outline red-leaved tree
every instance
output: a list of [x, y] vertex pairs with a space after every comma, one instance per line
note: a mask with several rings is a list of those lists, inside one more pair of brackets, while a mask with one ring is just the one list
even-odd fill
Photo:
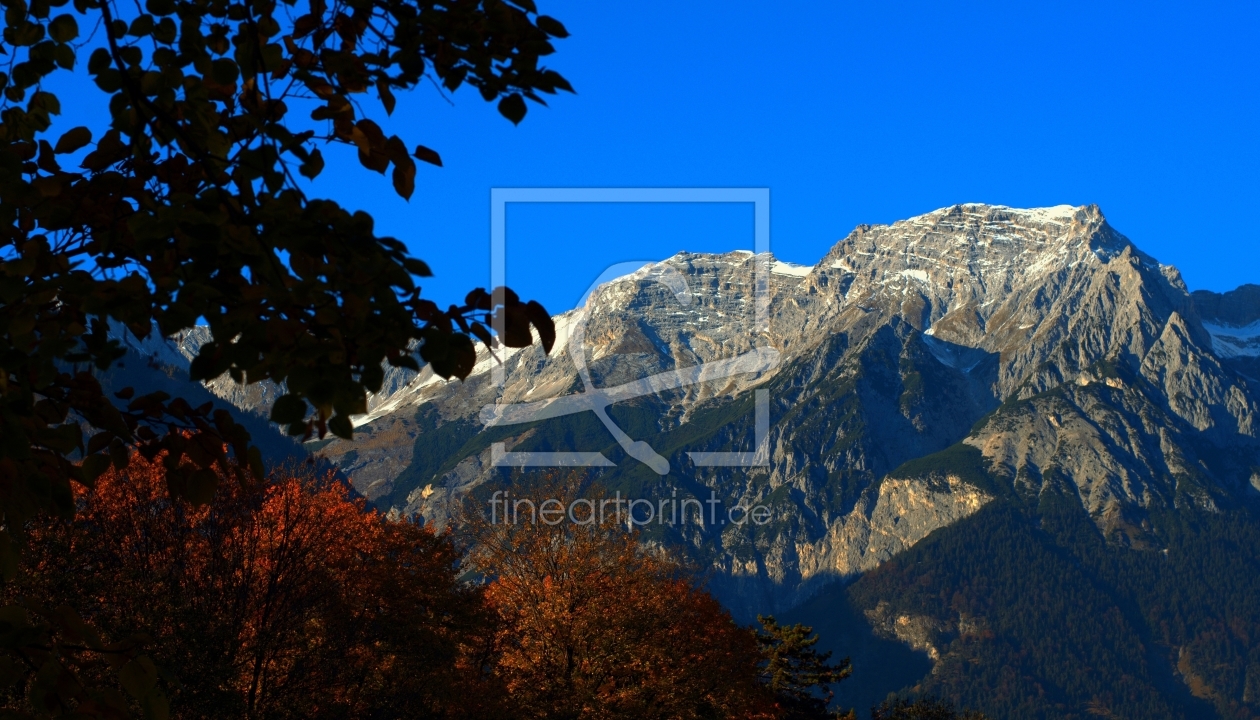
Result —
[[[105, 473], [92, 490], [79, 493], [80, 519], [35, 526], [32, 532], [32, 567], [8, 592], [31, 603], [74, 597], [84, 618], [107, 639], [122, 638], [138, 628], [149, 636], [130, 641], [152, 648], [124, 688], [132, 698], [113, 697], [114, 704], [138, 704], [150, 714], [169, 705], [176, 716], [186, 718], [388, 717], [475, 714], [477, 691], [482, 668], [465, 662], [485, 625], [480, 591], [456, 581], [456, 552], [448, 540], [409, 522], [391, 522], [369, 509], [342, 482], [297, 471], [279, 472], [266, 482], [249, 488], [225, 482], [212, 503], [197, 508], [169, 494], [162, 465], [136, 456], [125, 471]], [[108, 652], [85, 652], [77, 677], [64, 679], [60, 702], [68, 710], [90, 700], [83, 687], [107, 687]], [[40, 686], [39, 672], [30, 668], [26, 688]], [[178, 675], [163, 675], [157, 668], [172, 668]]]
[[[771, 694], [757, 680], [760, 657], [754, 632], [739, 626], [712, 596], [695, 586], [683, 567], [666, 555], [646, 549], [636, 537], [611, 521], [601, 524], [490, 523], [469, 512], [475, 543], [470, 560], [489, 580], [485, 598], [496, 619], [493, 676], [502, 683], [522, 718], [744, 718], [777, 716]], [[559, 483], [543, 491], [569, 505], [573, 488]]]

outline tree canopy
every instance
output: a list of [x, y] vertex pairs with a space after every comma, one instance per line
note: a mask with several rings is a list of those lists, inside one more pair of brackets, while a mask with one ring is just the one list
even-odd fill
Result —
[[[25, 571], [2, 594], [55, 633], [56, 673], [42, 671], [49, 649], [26, 646], [20, 657], [36, 660], [9, 668], [18, 681], [0, 689], [0, 708], [22, 707], [23, 694], [45, 715], [110, 718], [138, 714], [184, 718], [429, 717], [456, 718], [787, 718], [757, 674], [762, 657], [752, 630], [742, 627], [668, 558], [648, 550], [620, 526], [480, 525], [478, 547], [470, 554], [483, 582], [460, 581], [471, 572], [453, 535], [372, 511], [342, 483], [304, 467], [285, 468], [248, 487], [230, 483], [208, 503], [197, 507], [168, 493], [163, 465], [136, 454], [126, 470], [103, 473], [93, 490], [78, 488], [79, 519], [34, 521]], [[58, 623], [57, 602], [76, 597], [83, 617], [73, 628]]]
[[[514, 700], [516, 718], [771, 718], [779, 716], [771, 694], [758, 680], [759, 651], [754, 633], [738, 625], [712, 596], [695, 586], [686, 570], [667, 555], [645, 547], [637, 533], [628, 533], [612, 516], [582, 524], [521, 519], [521, 523], [495, 523], [474, 512], [466, 514], [464, 531], [473, 539], [468, 562], [487, 579], [486, 602], [495, 619], [493, 676]], [[561, 483], [547, 485], [538, 495], [563, 508], [578, 500], [575, 486]]]
[[[92, 0], [5, 0], [0, 58], [0, 510], [7, 533], [18, 533], [26, 519], [41, 512], [73, 513], [71, 482], [90, 483], [108, 467], [124, 468], [133, 448], [150, 461], [161, 454], [173, 493], [202, 502], [213, 494], [219, 475], [234, 468], [224, 444], [258, 480], [264, 469], [247, 433], [225, 412], [161, 394], [105, 396], [92, 370], [106, 371], [123, 353], [110, 328], [168, 336], [203, 321], [214, 335], [191, 363], [194, 381], [228, 374], [239, 382], [274, 381], [286, 388], [270, 415], [295, 435], [353, 435], [351, 416], [365, 411], [366, 394], [380, 389], [384, 364], [415, 369], [425, 362], [441, 377], [465, 377], [476, 360], [473, 339], [520, 348], [533, 342], [531, 325], [549, 351], [555, 333], [546, 310], [505, 288], [475, 289], [459, 304], [444, 308], [422, 295], [419, 281], [431, 272], [400, 240], [376, 235], [371, 216], [307, 195], [329, 145], [351, 148], [366, 169], [391, 176], [397, 194], [408, 199], [414, 190], [417, 161], [441, 165], [438, 152], [385, 133], [371, 116], [393, 112], [396, 94], [430, 81], [448, 93], [468, 84], [515, 124], [525, 118], [527, 103], [572, 87], [561, 75], [539, 64], [567, 32], [560, 22], [538, 12], [531, 0], [147, 0], [142, 4]], [[103, 95], [100, 128], [78, 127], [50, 135], [64, 100], [49, 90], [53, 76], [85, 70]], [[7, 535], [0, 535], [0, 554], [9, 577], [16, 562]]]
[[[462, 691], [477, 689], [480, 672], [464, 663], [464, 647], [474, 646], [484, 623], [480, 589], [457, 582], [458, 553], [448, 540], [409, 522], [388, 522], [334, 478], [301, 466], [279, 470], [263, 482], [244, 486], [228, 482], [212, 501], [199, 507], [169, 496], [162, 462], [150, 463], [137, 454], [124, 472], [108, 470], [90, 491], [79, 488], [80, 518], [32, 523], [27, 570], [5, 588], [4, 597], [54, 633], [51, 654], [31, 645], [19, 649], [17, 656], [34, 662], [16, 664], [8, 707], [20, 706], [23, 693], [34, 711], [54, 715], [120, 717], [134, 714], [188, 718], [415, 717], [477, 715]], [[75, 629], [60, 624], [53, 608], [71, 598], [82, 616]], [[52, 659], [62, 661], [58, 674], [33, 670]]]
[[[76, 514], [75, 485], [90, 486], [107, 470], [122, 471], [136, 459], [162, 464], [162, 488], [174, 498], [206, 504], [228, 476], [247, 486], [264, 478], [261, 454], [229, 412], [158, 392], [139, 396], [129, 387], [107, 396], [98, 378], [125, 355], [116, 335], [167, 336], [204, 322], [213, 334], [190, 364], [193, 381], [224, 375], [244, 384], [269, 380], [286, 389], [270, 413], [293, 436], [353, 435], [351, 416], [365, 411], [367, 394], [381, 389], [385, 364], [418, 370], [425, 362], [441, 377], [467, 377], [477, 359], [473, 341], [523, 348], [537, 337], [549, 352], [555, 333], [546, 310], [505, 288], [477, 289], [445, 309], [421, 294], [420, 282], [431, 270], [398, 239], [376, 235], [371, 216], [310, 195], [329, 147], [346, 146], [367, 170], [387, 174], [403, 199], [414, 192], [417, 161], [442, 165], [437, 151], [386, 133], [375, 119], [394, 111], [397, 95], [428, 81], [446, 93], [470, 85], [514, 124], [524, 119], [529, 101], [572, 88], [563, 77], [539, 63], [568, 32], [527, 0], [144, 0], [5, 0], [0, 74], [0, 576], [15, 579], [24, 532], [35, 517]], [[156, 670], [135, 639], [108, 643], [67, 604], [83, 599], [72, 594], [49, 606], [12, 604], [0, 609], [0, 684], [18, 683], [36, 664], [28, 710], [53, 715], [74, 704], [105, 717], [117, 703], [102, 697], [62, 702], [103, 657], [153, 717], [162, 715]], [[53, 127], [64, 102], [102, 110], [86, 127]], [[100, 96], [58, 97], [59, 78], [86, 72]]]
[[853, 719], [857, 716], [852, 712], [830, 711], [829, 706], [835, 695], [830, 686], [849, 677], [853, 670], [848, 657], [832, 664], [830, 652], [818, 652], [815, 648], [819, 639], [811, 627], [800, 624], [782, 625], [772, 616], [757, 616], [762, 629], [755, 634], [764, 660], [761, 667], [760, 680], [773, 692], [784, 717], [790, 720], [805, 720], [836, 717]]

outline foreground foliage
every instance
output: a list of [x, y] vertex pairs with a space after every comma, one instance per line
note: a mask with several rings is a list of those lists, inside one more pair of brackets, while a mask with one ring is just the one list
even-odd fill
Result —
[[487, 588], [487, 603], [497, 617], [495, 676], [519, 705], [520, 718], [651, 718], [776, 717], [772, 695], [758, 682], [759, 652], [754, 634], [737, 625], [713, 597], [695, 587], [677, 564], [664, 555], [646, 550], [634, 536], [613, 523], [610, 515], [608, 524], [493, 524], [474, 517], [472, 565], [492, 579]]
[[[539, 63], [568, 32], [527, 0], [336, 0], [147, 0], [143, 3], [89, 0], [5, 0], [0, 65], [0, 577], [14, 578], [24, 526], [38, 515], [75, 513], [73, 483], [90, 484], [109, 468], [124, 469], [133, 451], [164, 464], [169, 492], [199, 504], [209, 500], [223, 475], [263, 479], [262, 455], [229, 412], [156, 392], [138, 396], [129, 387], [107, 396], [96, 376], [123, 357], [117, 334], [169, 336], [204, 321], [214, 335], [190, 364], [193, 381], [228, 375], [237, 382], [273, 381], [285, 389], [270, 416], [294, 435], [353, 435], [351, 416], [366, 411], [366, 394], [381, 389], [384, 364], [415, 369], [425, 362], [441, 377], [466, 377], [477, 359], [472, 340], [523, 348], [537, 334], [548, 351], [555, 335], [547, 311], [505, 288], [477, 289], [445, 309], [421, 295], [419, 281], [431, 272], [400, 240], [375, 234], [372, 217], [306, 194], [330, 147], [344, 146], [367, 170], [390, 174], [394, 190], [405, 199], [414, 193], [418, 161], [441, 166], [439, 153], [385, 132], [377, 121], [394, 111], [397, 94], [430, 80], [445, 93], [469, 84], [514, 124], [524, 119], [528, 100], [571, 89], [562, 76]], [[13, 606], [0, 610], [0, 665], [28, 663], [33, 646], [49, 648], [39, 671], [54, 684], [95, 641], [81, 637], [63, 595], [55, 611]], [[100, 112], [86, 126], [53, 128], [64, 101], [53, 89], [72, 86], [76, 109]], [[84, 70], [101, 95], [81, 94], [86, 79], [59, 81]]]
[[[32, 536], [33, 566], [7, 594], [52, 602], [60, 598], [78, 598], [85, 619], [108, 638], [141, 629], [148, 635], [153, 659], [132, 693], [142, 705], [172, 705], [179, 717], [357, 717], [449, 714], [450, 708], [468, 708], [468, 700], [456, 688], [476, 686], [477, 672], [461, 664], [465, 648], [484, 624], [479, 592], [456, 582], [454, 548], [444, 539], [413, 524], [388, 522], [350, 498], [345, 486], [326, 477], [279, 475], [264, 485], [241, 487], [228, 484], [211, 505], [198, 507], [170, 498], [162, 466], [136, 457], [127, 472], [104, 474], [93, 491], [83, 493], [80, 520], [36, 527]], [[109, 686], [108, 679], [90, 671], [81, 680], [90, 686]], [[38, 673], [26, 673], [27, 687], [39, 686]], [[58, 699], [66, 711], [75, 705], [72, 694]]]
[[4, 591], [4, 599], [56, 624], [61, 598], [77, 598], [82, 619], [55, 627], [77, 650], [49, 672], [37, 654], [48, 650], [24, 646], [23, 664], [12, 664], [4, 707], [42, 716], [224, 718], [800, 718], [827, 718], [827, 685], [847, 676], [847, 663], [831, 664], [815, 651], [811, 629], [765, 619], [759, 633], [740, 625], [676, 563], [615, 525], [475, 524], [476, 547], [459, 546], [447, 535], [370, 510], [342, 482], [299, 465], [256, 485], [226, 484], [210, 503], [198, 506], [170, 495], [164, 464], [135, 455], [125, 471], [109, 471], [77, 495], [78, 519], [30, 523], [30, 564]]
[[[538, 65], [554, 38], [568, 35], [559, 22], [535, 12], [532, 2], [396, 2], [389, 0], [312, 1], [300, 9], [293, 0], [150, 0], [142, 7], [100, 0], [5, 0], [0, 91], [0, 513], [9, 534], [37, 512], [72, 513], [70, 481], [90, 482], [109, 466], [122, 467], [133, 447], [150, 460], [162, 453], [174, 493], [200, 502], [213, 493], [217, 476], [230, 471], [224, 444], [260, 479], [261, 458], [228, 413], [158, 395], [106, 397], [89, 367], [106, 370], [123, 354], [113, 332], [169, 336], [204, 320], [214, 335], [191, 363], [193, 381], [229, 374], [237, 382], [275, 381], [287, 390], [273, 406], [272, 419], [299, 435], [352, 435], [351, 415], [365, 411], [366, 393], [380, 390], [384, 363], [418, 369], [416, 353], [442, 377], [467, 376], [476, 358], [470, 337], [517, 347], [532, 344], [532, 324], [548, 349], [555, 335], [546, 311], [505, 289], [472, 291], [461, 305], [443, 309], [421, 295], [417, 280], [430, 272], [398, 239], [376, 236], [371, 217], [310, 197], [294, 172], [314, 179], [324, 166], [319, 144], [353, 147], [365, 168], [383, 173], [392, 166], [394, 188], [405, 198], [413, 193], [417, 159], [440, 165], [438, 154], [422, 145], [409, 152], [399, 136], [386, 136], [364, 107], [362, 95], [375, 93], [386, 115], [394, 110], [395, 95], [431, 78], [451, 91], [469, 83], [514, 123], [525, 116], [525, 99], [570, 88], [561, 76]], [[85, 67], [106, 100], [98, 125], [48, 136], [62, 101], [48, 89], [52, 77]], [[294, 116], [305, 105], [310, 120]]]

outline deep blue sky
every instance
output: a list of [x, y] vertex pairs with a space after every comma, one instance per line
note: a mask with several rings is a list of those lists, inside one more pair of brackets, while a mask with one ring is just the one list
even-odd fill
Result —
[[[1178, 265], [1191, 288], [1223, 290], [1260, 279], [1260, 246], [1255, 219], [1260, 203], [1260, 3], [907, 3], [644, 1], [628, 3], [537, 0], [541, 11], [562, 20], [573, 34], [546, 63], [569, 77], [579, 94], [557, 98], [515, 128], [468, 89], [446, 100], [427, 87], [401, 99], [387, 128], [440, 151], [445, 168], [422, 168], [409, 204], [393, 195], [387, 179], [358, 168], [351, 151], [336, 153], [314, 191], [375, 214], [379, 230], [404, 240], [438, 272], [425, 290], [438, 301], [459, 300], [465, 290], [488, 282], [489, 188], [565, 186], [738, 186], [771, 188], [772, 249], [779, 258], [810, 265], [859, 223], [886, 223], [962, 201], [1023, 206], [1098, 203], [1114, 226], [1163, 262]], [[751, 207], [516, 207], [508, 213], [509, 283], [557, 312], [570, 306], [602, 268], [618, 261], [665, 257], [681, 249], [710, 251], [752, 246]]]

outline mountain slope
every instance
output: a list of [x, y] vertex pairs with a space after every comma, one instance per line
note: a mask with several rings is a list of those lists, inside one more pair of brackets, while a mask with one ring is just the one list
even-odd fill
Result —
[[1260, 712], [1260, 523], [1253, 509], [1208, 512], [1197, 508], [1152, 513], [1146, 534], [1164, 549], [1137, 549], [1106, 542], [1078, 501], [1070, 483], [1063, 480], [1031, 502], [1004, 499], [930, 537], [847, 587], [829, 587], [794, 619], [826, 622], [820, 607], [849, 606], [868, 623], [876, 637], [904, 642], [932, 662], [931, 670], [908, 682], [901, 676], [886, 691], [935, 693], [1003, 718], [1253, 718]]
[[[460, 501], [484, 502], [498, 489], [524, 497], [539, 470], [496, 465], [497, 452], [598, 452], [608, 461], [586, 474], [605, 493], [666, 503], [713, 498], [721, 508], [766, 506], [765, 524], [685, 521], [641, 527], [646, 541], [670, 547], [710, 571], [710, 587], [741, 618], [772, 610], [825, 626], [830, 608], [848, 608], [867, 628], [855, 635], [873, 667], [900, 666], [893, 689], [929, 689], [1008, 718], [1257, 716], [1260, 712], [1260, 615], [1253, 580], [1260, 565], [1257, 506], [1260, 495], [1260, 287], [1246, 286], [1230, 293], [1189, 292], [1175, 268], [1158, 263], [1111, 227], [1096, 206], [1024, 209], [962, 204], [885, 226], [860, 226], [811, 268], [745, 253], [680, 254], [599, 287], [584, 306], [556, 317], [559, 338], [551, 357], [534, 347], [481, 357], [466, 381], [443, 383], [428, 370], [398, 378], [358, 420], [354, 442], [334, 440], [319, 448], [380, 508], [442, 524]], [[508, 425], [520, 402], [555, 409], [592, 387], [610, 389], [609, 425], [589, 410]], [[758, 451], [755, 467], [698, 466], [690, 453]], [[755, 328], [754, 268], [767, 267], [766, 329]], [[213, 391], [245, 406], [265, 407], [266, 392], [210, 384]], [[756, 448], [758, 396], [769, 412], [764, 446]], [[647, 442], [657, 468], [630, 456], [648, 458], [630, 440]], [[739, 373], [715, 373], [718, 364], [740, 357]], [[505, 382], [498, 388], [491, 371], [501, 362]], [[907, 646], [920, 660], [903, 663]]]
[[[712, 489], [726, 506], [768, 504], [774, 520], [763, 527], [656, 527], [660, 540], [692, 547], [697, 559], [717, 569], [714, 586], [739, 612], [796, 605], [821, 585], [870, 569], [929, 534], [976, 511], [996, 494], [955, 474], [888, 475], [899, 466], [963, 442], [981, 451], [986, 469], [1023, 492], [1037, 493], [1051, 468], [1072, 482], [1081, 503], [1105, 534], [1141, 544], [1142, 517], [1152, 508], [1231, 506], [1250, 491], [1254, 466], [1260, 466], [1255, 394], [1247, 378], [1218, 354], [1218, 343], [1174, 267], [1161, 265], [1111, 228], [1095, 206], [1029, 210], [963, 204], [887, 226], [860, 226], [810, 269], [769, 261], [768, 333], [754, 333], [751, 285], [756, 257], [740, 252], [717, 256], [682, 254], [600, 287], [585, 306], [556, 318], [561, 338], [551, 358], [532, 347], [506, 357], [503, 394], [491, 382], [489, 356], [465, 383], [439, 383], [425, 370], [362, 420], [355, 443], [333, 442], [321, 451], [355, 478], [356, 485], [383, 507], [440, 521], [451, 498], [511, 481], [513, 470], [493, 466], [493, 443], [502, 441], [509, 451], [599, 450], [616, 465], [596, 471], [603, 486], [656, 499], [675, 494], [703, 498]], [[595, 387], [608, 387], [739, 355], [762, 345], [778, 352], [777, 366], [612, 405], [609, 412], [670, 462], [670, 473], [661, 477], [630, 457], [589, 412], [525, 425], [484, 427], [482, 407], [571, 395], [583, 389], [573, 357], [581, 358]], [[686, 452], [752, 450], [754, 388], [769, 392], [768, 467], [743, 469], [696, 467]], [[580, 329], [582, 347], [566, 345]]]
[[[239, 406], [215, 391], [215, 385], [204, 386], [190, 381], [188, 375], [189, 357], [182, 353], [177, 339], [164, 339], [155, 332], [142, 341], [120, 325], [111, 325], [110, 336], [120, 342], [126, 354], [106, 372], [97, 374], [105, 393], [112, 393], [130, 386], [139, 394], [161, 391], [172, 397], [183, 397], [194, 407], [210, 402], [229, 411], [235, 420], [249, 432], [253, 444], [259, 448], [267, 465], [272, 466], [309, 458], [309, 453], [301, 444], [277, 431], [264, 415], [245, 406]], [[257, 388], [248, 391], [256, 394]]]

